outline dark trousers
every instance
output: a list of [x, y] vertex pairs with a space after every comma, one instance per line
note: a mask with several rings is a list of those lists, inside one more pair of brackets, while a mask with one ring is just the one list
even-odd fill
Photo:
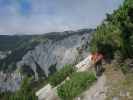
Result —
[[103, 62], [99, 61], [95, 64], [95, 68], [96, 76], [100, 76], [102, 73], [102, 63]]

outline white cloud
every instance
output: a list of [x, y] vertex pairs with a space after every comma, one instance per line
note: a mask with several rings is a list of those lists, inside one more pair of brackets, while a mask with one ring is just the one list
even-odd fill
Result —
[[118, 2], [115, 1], [117, 0], [110, 0], [113, 2], [107, 2], [107, 0], [30, 0], [32, 9], [31, 10], [28, 16], [21, 15], [19, 10], [19, 6], [15, 1], [11, 4], [1, 9], [1, 5], [0, 8], [0, 34], [11, 33], [9, 34], [16, 33], [33, 33], [37, 34], [42, 33], [54, 31], [73, 30], [81, 28], [87, 28], [96, 27], [105, 17], [105, 13], [110, 12], [112, 12], [112, 10], [117, 8], [120, 3], [120, 1], [124, 1], [122, 0], [118, 0]]

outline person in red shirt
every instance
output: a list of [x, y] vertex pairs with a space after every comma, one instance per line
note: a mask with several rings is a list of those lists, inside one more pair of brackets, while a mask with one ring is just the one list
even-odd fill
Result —
[[96, 53], [98, 52], [94, 53], [93, 52], [91, 59], [95, 67], [96, 75], [96, 76], [100, 76], [103, 68], [102, 67], [102, 63], [103, 55], [100, 53]]

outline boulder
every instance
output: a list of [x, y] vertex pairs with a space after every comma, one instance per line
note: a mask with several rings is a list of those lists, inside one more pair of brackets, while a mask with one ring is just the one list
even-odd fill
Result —
[[38, 100], [59, 100], [59, 99], [56, 93], [56, 90], [53, 88], [52, 87], [50, 84], [48, 84], [36, 92], [36, 96], [38, 97]]

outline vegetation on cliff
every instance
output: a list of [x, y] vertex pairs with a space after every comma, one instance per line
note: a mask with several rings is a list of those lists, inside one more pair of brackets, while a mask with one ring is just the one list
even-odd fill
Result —
[[95, 75], [94, 73], [84, 72], [76, 72], [72, 74], [69, 80], [66, 80], [65, 83], [58, 87], [57, 92], [58, 90], [58, 94], [62, 100], [73, 100], [74, 98], [75, 97], [79, 95], [85, 90], [93, 84], [96, 79]]
[[2, 92], [0, 95], [1, 100], [37, 100], [37, 97], [35, 96], [35, 92], [31, 84], [32, 78], [26, 77], [22, 82], [20, 89], [21, 90], [19, 90], [14, 93], [6, 92]]
[[71, 65], [65, 65], [62, 69], [56, 72], [52, 75], [50, 76], [48, 80], [49, 80], [49, 82], [52, 86], [56, 86], [66, 79], [66, 77], [70, 76], [74, 71], [74, 67]]
[[94, 52], [96, 51], [104, 53], [107, 56], [111, 58], [114, 57], [115, 53], [119, 54], [122, 58], [123, 59], [128, 58], [132, 58], [133, 56], [133, 1], [131, 0], [125, 0], [122, 6], [119, 7], [119, 9], [114, 11], [113, 14], [107, 14], [107, 17], [100, 26], [97, 27], [95, 34], [93, 34], [93, 38], [91, 42], [91, 51]]

